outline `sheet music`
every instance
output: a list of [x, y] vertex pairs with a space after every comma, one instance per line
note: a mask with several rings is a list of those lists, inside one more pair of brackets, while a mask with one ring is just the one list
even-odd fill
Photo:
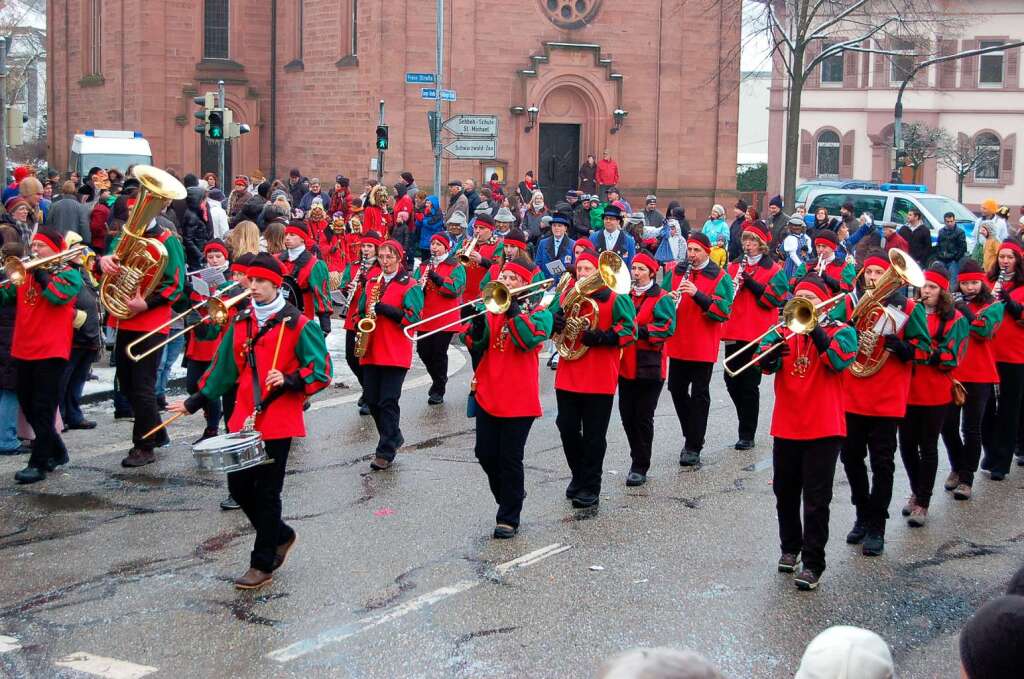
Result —
[[566, 268], [561, 260], [552, 260], [545, 265], [549, 273], [557, 280], [562, 274], [566, 272]]
[[887, 313], [880, 316], [873, 328], [874, 332], [879, 335], [892, 334], [898, 333], [907, 323], [909, 316], [900, 309], [889, 304], [885, 309]]
[[191, 273], [192, 287], [196, 292], [205, 297], [210, 297], [212, 292], [216, 291], [219, 286], [225, 282], [224, 268], [220, 267], [210, 267]]

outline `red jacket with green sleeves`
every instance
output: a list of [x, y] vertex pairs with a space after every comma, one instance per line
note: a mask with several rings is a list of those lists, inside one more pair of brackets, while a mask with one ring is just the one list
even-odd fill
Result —
[[[850, 292], [853, 288], [853, 283], [856, 276], [856, 270], [854, 264], [836, 257], [825, 267], [822, 277], [834, 295], [843, 292]], [[809, 268], [807, 264], [802, 264], [797, 267], [793, 278], [788, 282], [791, 288], [808, 273]], [[810, 271], [816, 271], [816, 262], [811, 262]]]
[[[1004, 316], [1004, 321], [995, 335], [993, 342], [993, 350], [995, 361], [1004, 363], [1019, 364], [1024, 363], [1024, 317], [1019, 319], [1012, 316], [1011, 311], [1007, 309]], [[1009, 292], [1011, 300], [1024, 305], [1024, 286], [1019, 286], [1010, 281], [1002, 286]]]
[[377, 299], [378, 303], [387, 305], [401, 311], [402, 315], [400, 322], [379, 313], [376, 314], [376, 328], [370, 336], [366, 353], [360, 360], [360, 365], [370, 365], [400, 367], [407, 369], [411, 367], [414, 342], [405, 336], [402, 328], [419, 320], [423, 305], [423, 292], [417, 282], [404, 271], [399, 271], [390, 282], [385, 281], [381, 274], [369, 281], [358, 300], [358, 309], [359, 319], [366, 316], [368, 299], [372, 297]]
[[[616, 346], [603, 345], [590, 347], [583, 356], [575, 360], [560, 359], [557, 365], [555, 380], [556, 390], [578, 393], [613, 395], [617, 388], [621, 349], [635, 341], [635, 308], [629, 296], [616, 294], [607, 288], [603, 288], [591, 297], [598, 305], [599, 320], [592, 330], [611, 331], [619, 338]], [[565, 296], [572, 288], [568, 288], [559, 301], [559, 309]], [[590, 309], [590, 304], [584, 304], [583, 309]]]
[[[909, 316], [907, 322], [896, 335], [908, 345], [907, 362], [890, 351], [882, 368], [872, 376], [863, 378], [854, 376], [850, 371], [843, 371], [843, 382], [846, 399], [846, 412], [867, 416], [901, 418], [905, 415], [909, 394], [914, 355], [921, 350], [926, 350], [930, 343], [930, 339], [924, 306], [906, 298], [901, 294], [895, 293], [885, 301]], [[848, 321], [854, 305], [853, 300], [848, 295], [836, 311], [844, 322]], [[878, 342], [884, 342], [884, 337], [880, 337]]]
[[1002, 302], [995, 301], [982, 305], [971, 302], [967, 303], [969, 311], [975, 317], [969, 321], [969, 335], [965, 354], [953, 372], [954, 378], [964, 383], [977, 383], [998, 384], [1000, 380], [995, 363], [992, 338], [998, 331], [1004, 319], [1004, 306]]
[[77, 269], [65, 266], [52, 273], [46, 286], [41, 286], [32, 272], [27, 273], [25, 284], [15, 287], [8, 281], [0, 285], [0, 305], [16, 305], [15, 322], [10, 356], [20, 360], [69, 359], [73, 335], [72, 325], [75, 313], [75, 300], [82, 285], [81, 274]]
[[[255, 419], [255, 428], [267, 440], [306, 436], [303, 408], [306, 398], [329, 385], [333, 376], [331, 360], [322, 331], [316, 323], [311, 323], [292, 305], [286, 303], [283, 309], [267, 321], [263, 329], [259, 328], [250, 307], [242, 308], [227, 330], [212, 363], [200, 381], [200, 391], [185, 402], [189, 412], [196, 412], [206, 401], [219, 398], [237, 386], [236, 404], [228, 424], [229, 432], [238, 432], [255, 409], [253, 372], [248, 362], [247, 344], [252, 338], [256, 367], [256, 381], [261, 389], [261, 400], [267, 400], [266, 377], [271, 368], [279, 334], [284, 331], [276, 367], [285, 377], [285, 384], [280, 392]], [[282, 326], [281, 320], [290, 319]]]
[[[465, 296], [467, 300], [479, 297], [482, 280], [492, 265], [497, 264], [496, 259], [502, 255], [503, 251], [502, 240], [492, 236], [491, 240], [486, 243], [478, 243], [474, 251], [480, 253], [481, 259], [480, 264], [470, 261], [466, 266], [466, 279]], [[457, 245], [466, 246], [471, 242], [471, 238], [465, 238]]]
[[[429, 261], [421, 264], [415, 275], [416, 280], [423, 290], [424, 299], [421, 317], [426, 318], [447, 311], [448, 313], [420, 326], [420, 331], [425, 332], [439, 328], [460, 319], [459, 310], [451, 311], [460, 303], [465, 286], [465, 270], [455, 257], [451, 257], [432, 268], [444, 279], [440, 287], [428, 279], [424, 285], [422, 281], [431, 267]], [[447, 332], [459, 332], [462, 328], [458, 325], [448, 327]]]
[[296, 260], [292, 261], [287, 258], [287, 251], [277, 256], [281, 264], [285, 276], [294, 278], [302, 296], [301, 305], [299, 300], [287, 300], [292, 304], [300, 309], [307, 318], [315, 319], [324, 314], [329, 314], [332, 309], [328, 289], [328, 283], [329, 277], [327, 268], [321, 260], [307, 250], [300, 254]]
[[325, 228], [320, 233], [317, 242], [317, 248], [321, 259], [325, 264], [329, 272], [339, 272], [344, 271], [348, 256], [345, 242], [344, 241], [344, 235], [335, 234], [330, 228]]
[[[740, 288], [734, 291], [734, 299], [730, 315], [724, 326], [722, 337], [724, 341], [737, 341], [748, 342], [756, 338], [778, 322], [778, 309], [783, 306], [789, 289], [783, 268], [767, 255], [762, 255], [756, 264], [746, 265]], [[727, 276], [734, 281], [741, 265], [739, 260], [728, 265]]]
[[927, 314], [928, 329], [931, 339], [930, 344], [917, 352], [917, 362], [913, 368], [908, 404], [920, 406], [939, 406], [952, 402], [952, 373], [966, 349], [969, 330], [967, 320], [955, 309], [951, 318], [942, 318], [937, 314]]
[[353, 278], [356, 277], [356, 285], [347, 312], [344, 323], [344, 330], [349, 331], [354, 331], [358, 320], [358, 302], [363, 291], [364, 285], [363, 278], [367, 281], [372, 280], [379, 275], [381, 271], [375, 260], [366, 270], [364, 277], [362, 269], [361, 260], [356, 259], [350, 262], [347, 266], [342, 278], [341, 291], [347, 291], [349, 285]]
[[[666, 343], [666, 353], [672, 359], [715, 363], [718, 356], [720, 343], [725, 323], [730, 317], [734, 294], [732, 281], [718, 265], [709, 260], [704, 268], [697, 270], [689, 269], [690, 280], [696, 285], [698, 292], [692, 296], [683, 294], [676, 309], [676, 330]], [[677, 288], [683, 277], [677, 268], [663, 278], [662, 288], [670, 293]]]
[[[773, 437], [795, 440], [809, 440], [846, 436], [846, 424], [842, 373], [856, 356], [858, 341], [856, 330], [836, 320], [821, 325], [831, 341], [823, 355], [819, 353], [811, 336], [786, 333], [786, 349], [776, 349], [760, 362], [764, 374], [775, 373], [774, 383], [775, 399], [770, 433]], [[758, 351], [763, 351], [782, 339], [776, 330], [769, 334], [761, 343]]]
[[539, 373], [537, 356], [541, 345], [551, 334], [553, 320], [550, 309], [542, 309], [529, 313], [514, 315], [486, 313], [484, 325], [471, 325], [462, 340], [471, 351], [482, 350], [482, 356], [474, 375], [476, 404], [493, 417], [538, 417], [542, 415], [539, 393]]
[[[167, 253], [167, 261], [160, 282], [146, 299], [150, 309], [127, 319], [121, 321], [108, 314], [107, 325], [120, 330], [148, 332], [164, 324], [160, 334], [169, 334], [168, 322], [172, 315], [172, 305], [179, 300], [184, 293], [185, 283], [185, 254], [181, 241], [168, 230], [156, 225], [145, 233], [146, 238], [154, 238], [162, 243]], [[112, 242], [110, 251], [114, 252], [121, 237], [120, 235]]]
[[620, 379], [628, 379], [665, 380], [667, 371], [667, 357], [664, 352], [664, 341], [673, 334], [675, 327], [675, 317], [674, 300], [670, 295], [656, 285], [652, 285], [645, 292], [637, 294], [635, 290], [630, 295], [635, 311], [635, 320], [638, 340], [627, 345], [621, 351], [619, 374]]

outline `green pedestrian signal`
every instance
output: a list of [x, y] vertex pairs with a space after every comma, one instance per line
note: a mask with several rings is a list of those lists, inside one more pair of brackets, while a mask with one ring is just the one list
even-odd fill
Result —
[[380, 151], [384, 151], [388, 149], [388, 127], [385, 125], [381, 125], [376, 127], [376, 148]]
[[224, 114], [222, 109], [215, 109], [210, 111], [207, 117], [207, 134], [210, 139], [220, 140], [224, 139]]

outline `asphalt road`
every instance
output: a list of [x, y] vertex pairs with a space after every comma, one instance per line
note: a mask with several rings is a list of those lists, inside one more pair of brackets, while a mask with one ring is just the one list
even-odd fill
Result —
[[[293, 447], [284, 496], [286, 519], [298, 530], [298, 544], [268, 590], [239, 594], [230, 582], [246, 568], [253, 535], [242, 513], [219, 511], [225, 479], [195, 471], [188, 445], [202, 427], [199, 415], [172, 429], [174, 445], [158, 452], [159, 463], [134, 471], [119, 467], [131, 430], [103, 405], [91, 409], [101, 427], [67, 434], [73, 463], [43, 483], [21, 488], [11, 478], [23, 460], [0, 457], [0, 675], [7, 677], [592, 677], [605, 657], [637, 645], [689, 646], [709, 656], [729, 677], [792, 677], [805, 644], [826, 626], [843, 623], [869, 627], [891, 642], [901, 678], [957, 676], [956, 636], [964, 620], [1024, 563], [1024, 468], [1001, 484], [980, 478], [972, 502], [957, 502], [939, 489], [926, 529], [909, 529], [901, 520], [890, 521], [885, 556], [867, 560], [842, 540], [854, 516], [841, 466], [837, 476], [827, 571], [818, 592], [800, 593], [775, 568], [778, 549], [766, 415], [755, 450], [739, 454], [730, 447], [735, 438], [734, 414], [719, 373], [715, 373], [709, 439], [700, 471], [684, 471], [676, 464], [681, 439], [668, 394], [663, 392], [656, 424], [656, 458], [647, 487], [624, 488], [628, 459], [624, 433], [613, 415], [601, 508], [574, 512], [562, 495], [569, 476], [557, 437], [551, 372], [542, 368], [545, 415], [532, 429], [527, 449], [527, 491], [522, 532], [511, 542], [490, 540], [495, 506], [473, 455], [473, 425], [464, 412], [470, 371], [463, 353], [454, 356], [447, 404], [427, 406], [425, 371], [414, 365], [402, 401], [406, 445], [391, 471], [372, 474], [367, 466], [376, 440], [370, 418], [359, 418], [352, 389], [331, 389], [318, 395], [307, 417], [311, 436]], [[897, 516], [908, 486], [900, 467], [892, 510]], [[762, 413], [771, 412], [771, 382], [765, 382]], [[943, 458], [938, 483], [949, 468]]]

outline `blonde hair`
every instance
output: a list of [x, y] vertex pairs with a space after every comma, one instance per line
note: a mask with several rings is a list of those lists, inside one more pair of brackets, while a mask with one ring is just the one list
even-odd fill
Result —
[[272, 222], [267, 225], [263, 235], [266, 242], [266, 251], [270, 254], [278, 254], [285, 251], [284, 243], [285, 229], [284, 225], [279, 222]]
[[233, 260], [243, 254], [258, 254], [259, 250], [259, 240], [260, 234], [257, 226], [253, 221], [245, 220], [240, 222], [233, 228], [228, 233], [225, 237], [225, 242], [231, 255]]

